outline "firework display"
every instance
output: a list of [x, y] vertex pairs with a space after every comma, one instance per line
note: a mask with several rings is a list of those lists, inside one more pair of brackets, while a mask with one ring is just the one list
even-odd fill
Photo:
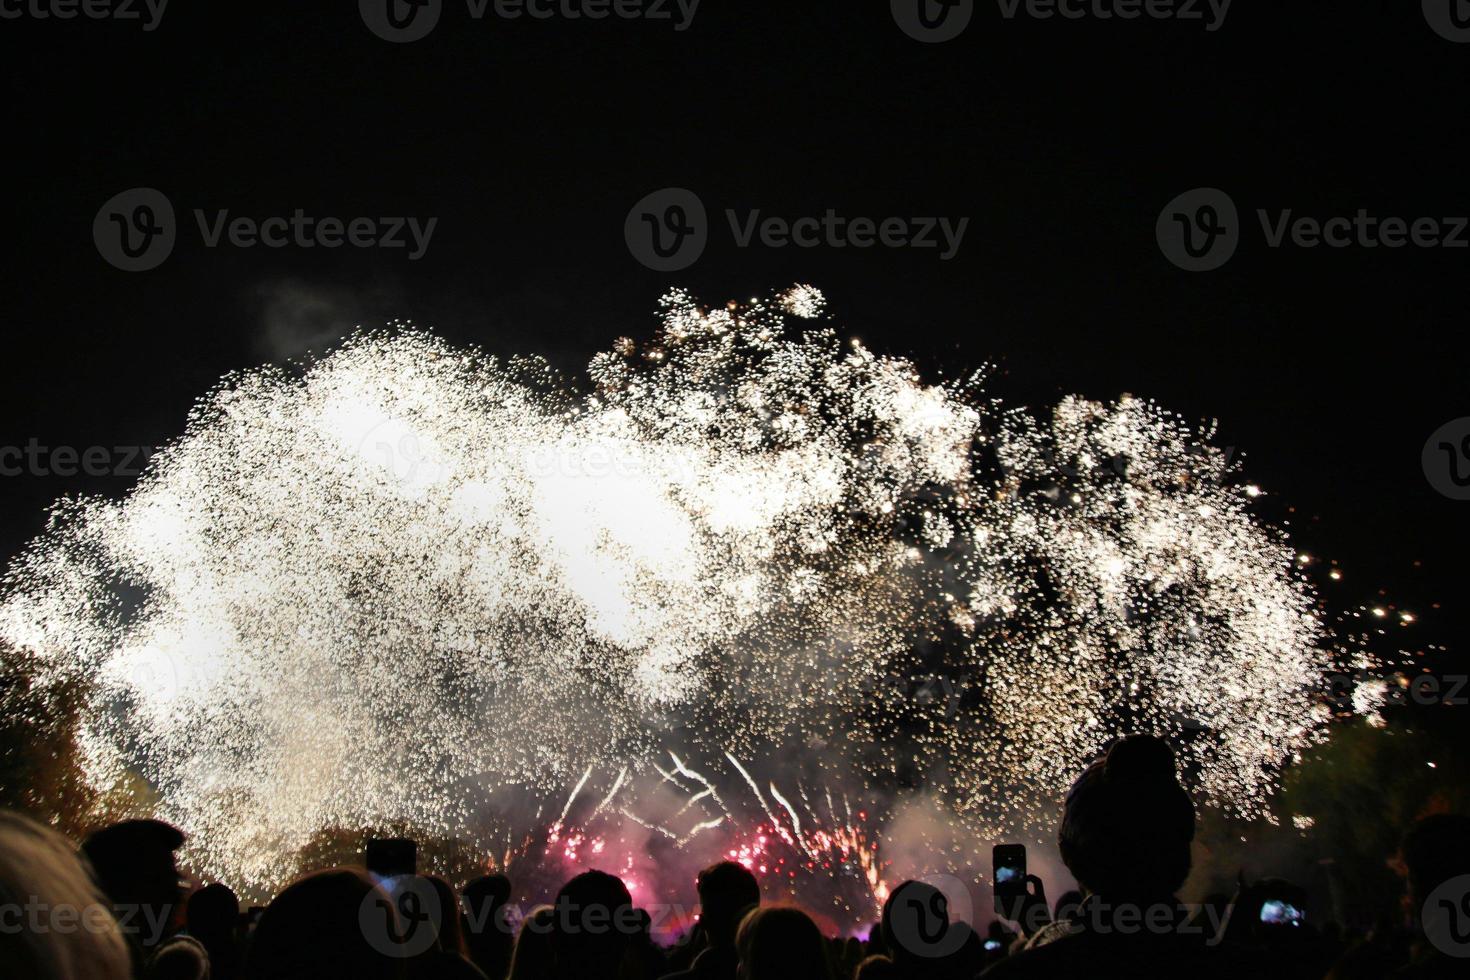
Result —
[[1261, 811], [1282, 763], [1318, 738], [1329, 713], [1311, 701], [1327, 665], [1322, 626], [1285, 534], [1252, 516], [1253, 496], [1206, 432], [1139, 398], [1104, 404], [1069, 397], [1045, 413], [1007, 408], [977, 376], [931, 383], [908, 361], [875, 353], [827, 328], [822, 293], [804, 285], [750, 305], [706, 308], [681, 291], [663, 298], [661, 330], [647, 344], [622, 338], [592, 360], [586, 384], [567, 384], [541, 361], [502, 361], [411, 327], [360, 333], [300, 368], [265, 368], [225, 378], [124, 498], [62, 501], [46, 533], [11, 564], [0, 603], [0, 639], [33, 662], [44, 684], [85, 679], [91, 695], [82, 733], [88, 780], [101, 787], [133, 774], [149, 809], [194, 834], [193, 863], [232, 883], [276, 885], [295, 850], [320, 828], [402, 826], [472, 841], [495, 867], [523, 859], [620, 872], [636, 891], [667, 868], [732, 856], [792, 890], [825, 888], [838, 913], [868, 916], [891, 884], [882, 850], [901, 809], [932, 806], [978, 841], [1038, 826], [1083, 761], [1124, 730], [1167, 735], [1200, 798], [1250, 815]]

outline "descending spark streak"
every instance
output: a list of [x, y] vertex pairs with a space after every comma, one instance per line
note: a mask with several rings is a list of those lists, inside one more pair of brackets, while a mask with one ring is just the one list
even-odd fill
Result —
[[713, 796], [713, 790], [709, 788], [701, 791], [688, 799], [684, 805], [675, 815], [681, 816], [699, 803], [703, 799]]
[[[595, 818], [598, 814], [602, 812], [617, 795], [627, 776], [628, 771], [625, 766], [620, 771], [610, 790], [594, 810], [589, 819]], [[591, 771], [589, 768], [588, 774], [590, 777]]]
[[678, 839], [678, 843], [682, 846], [690, 842], [697, 836], [705, 831], [716, 829], [724, 825], [727, 820], [723, 817], [719, 817], [696, 824], [686, 835]]
[[667, 829], [645, 820], [628, 809], [623, 809], [618, 812], [624, 817], [635, 824], [644, 828], [658, 833], [670, 839], [678, 841], [677, 835]]
[[809, 847], [804, 839], [799, 817], [796, 811], [792, 806], [782, 795], [773, 782], [767, 785], [770, 792], [777, 802], [781, 804], [790, 816], [794, 834], [794, 841], [809, 858], [816, 859], [816, 853]]
[[554, 825], [553, 834], [553, 840], [563, 825], [576, 799], [592, 775], [594, 767], [589, 766], [579, 782], [574, 787]]
[[743, 778], [749, 787], [776, 831], [787, 843], [793, 846], [798, 846], [797, 840], [793, 838], [771, 809], [751, 775], [731, 753], [725, 752], [726, 757]]
[[672, 751], [668, 753], [675, 763], [676, 771], [698, 782], [705, 787], [705, 791], [728, 816], [729, 811], [721, 799], [713, 784], [703, 775], [688, 768]]

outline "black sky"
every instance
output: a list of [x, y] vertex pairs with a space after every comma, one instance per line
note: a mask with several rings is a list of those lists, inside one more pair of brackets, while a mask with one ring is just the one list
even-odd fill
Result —
[[[1246, 453], [1248, 475], [1273, 493], [1265, 513], [1293, 519], [1303, 548], [1343, 563], [1337, 602], [1369, 601], [1378, 588], [1427, 618], [1416, 637], [1455, 641], [1469, 507], [1437, 494], [1421, 471], [1420, 448], [1438, 425], [1467, 414], [1464, 296], [1470, 249], [1269, 249], [1255, 219], [1257, 207], [1324, 218], [1358, 211], [1409, 218], [1470, 215], [1463, 98], [1470, 75], [1470, 47], [1437, 36], [1417, 3], [1238, 2], [1217, 32], [1198, 22], [1005, 19], [994, 0], [979, 3], [966, 33], [946, 44], [919, 44], [898, 29], [885, 2], [702, 3], [687, 31], [664, 22], [473, 19], [453, 0], [427, 39], [392, 45], [368, 32], [353, 2], [174, 2], [153, 32], [121, 21], [0, 19], [0, 61], [9, 86], [2, 113], [10, 194], [1, 280], [8, 369], [0, 396], [0, 445], [149, 446], [180, 432], [189, 405], [224, 373], [278, 357], [300, 339], [404, 317], [496, 352], [541, 352], [572, 372], [619, 334], [648, 335], [659, 293], [682, 284], [710, 302], [758, 295], [799, 280], [823, 287], [839, 325], [878, 350], [911, 355], [928, 371], [954, 375], [993, 360], [1002, 368], [994, 390], [1012, 402], [1045, 405], [1063, 393], [1148, 395], [1192, 419], [1219, 418], [1222, 442]], [[778, 215], [967, 216], [971, 222], [957, 258], [941, 262], [933, 251], [736, 248], [723, 222], [724, 208]], [[410, 263], [402, 250], [203, 247], [192, 209], [262, 218], [273, 215], [438, 217], [428, 254]], [[694, 189], [713, 216], [712, 244], [692, 269], [660, 274], [638, 265], [623, 242], [623, 217], [641, 196], [668, 185]], [[1167, 262], [1154, 239], [1155, 219], [1173, 196], [1200, 185], [1227, 190], [1246, 225], [1240, 252], [1220, 271], [1190, 274]], [[130, 275], [104, 263], [92, 241], [92, 219], [107, 198], [138, 185], [163, 190], [181, 215], [180, 243], [161, 268]], [[42, 527], [46, 503], [67, 492], [122, 493], [127, 478], [0, 477], [0, 551], [9, 556]]]

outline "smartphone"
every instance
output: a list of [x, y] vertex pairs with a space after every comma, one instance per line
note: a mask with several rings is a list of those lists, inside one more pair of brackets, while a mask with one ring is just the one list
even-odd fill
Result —
[[1020, 844], [996, 845], [992, 851], [994, 895], [996, 913], [1004, 917], [1014, 920], [1020, 907], [1020, 901], [1027, 893], [1026, 880], [1027, 874], [1025, 845]]
[[404, 838], [369, 838], [365, 848], [365, 865], [368, 871], [380, 879], [386, 879], [404, 876], [411, 876], [417, 874], [417, 845], [415, 840]]
[[1278, 900], [1267, 900], [1262, 905], [1260, 915], [1260, 921], [1264, 924], [1276, 926], [1288, 926], [1299, 927], [1305, 919], [1305, 912], [1289, 902]]

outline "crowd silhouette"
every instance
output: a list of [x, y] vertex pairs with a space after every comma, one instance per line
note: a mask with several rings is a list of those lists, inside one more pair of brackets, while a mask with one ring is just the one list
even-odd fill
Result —
[[[237, 895], [219, 883], [189, 893], [174, 856], [186, 839], [177, 829], [154, 820], [111, 824], [77, 845], [22, 815], [0, 811], [0, 976], [46, 980], [314, 980], [331, 977], [406, 980], [848, 980], [1074, 977], [1426, 978], [1470, 975], [1470, 910], [1445, 887], [1470, 874], [1470, 816], [1438, 814], [1408, 827], [1397, 858], [1404, 875], [1403, 917], [1361, 935], [1304, 921], [1305, 891], [1279, 878], [1241, 884], [1235, 893], [1186, 907], [1177, 896], [1190, 870], [1196, 815], [1165, 742], [1136, 735], [1120, 741], [1082, 772], [1067, 795], [1057, 837], [1062, 859], [1081, 887], [1048, 905], [1042, 880], [1028, 875], [1022, 896], [983, 932], [952, 918], [944, 892], [921, 880], [895, 886], [868, 937], [829, 937], [801, 908], [763, 903], [758, 878], [738, 862], [718, 862], [698, 874], [699, 919], [670, 949], [659, 945], [623, 881], [597, 870], [567, 880], [551, 904], [513, 915], [511, 881], [501, 874], [476, 878], [458, 893], [441, 877], [408, 874], [387, 878], [358, 866], [311, 871], [288, 885], [262, 910], [242, 911]], [[1443, 905], [1445, 935], [1435, 935], [1426, 913]]]

